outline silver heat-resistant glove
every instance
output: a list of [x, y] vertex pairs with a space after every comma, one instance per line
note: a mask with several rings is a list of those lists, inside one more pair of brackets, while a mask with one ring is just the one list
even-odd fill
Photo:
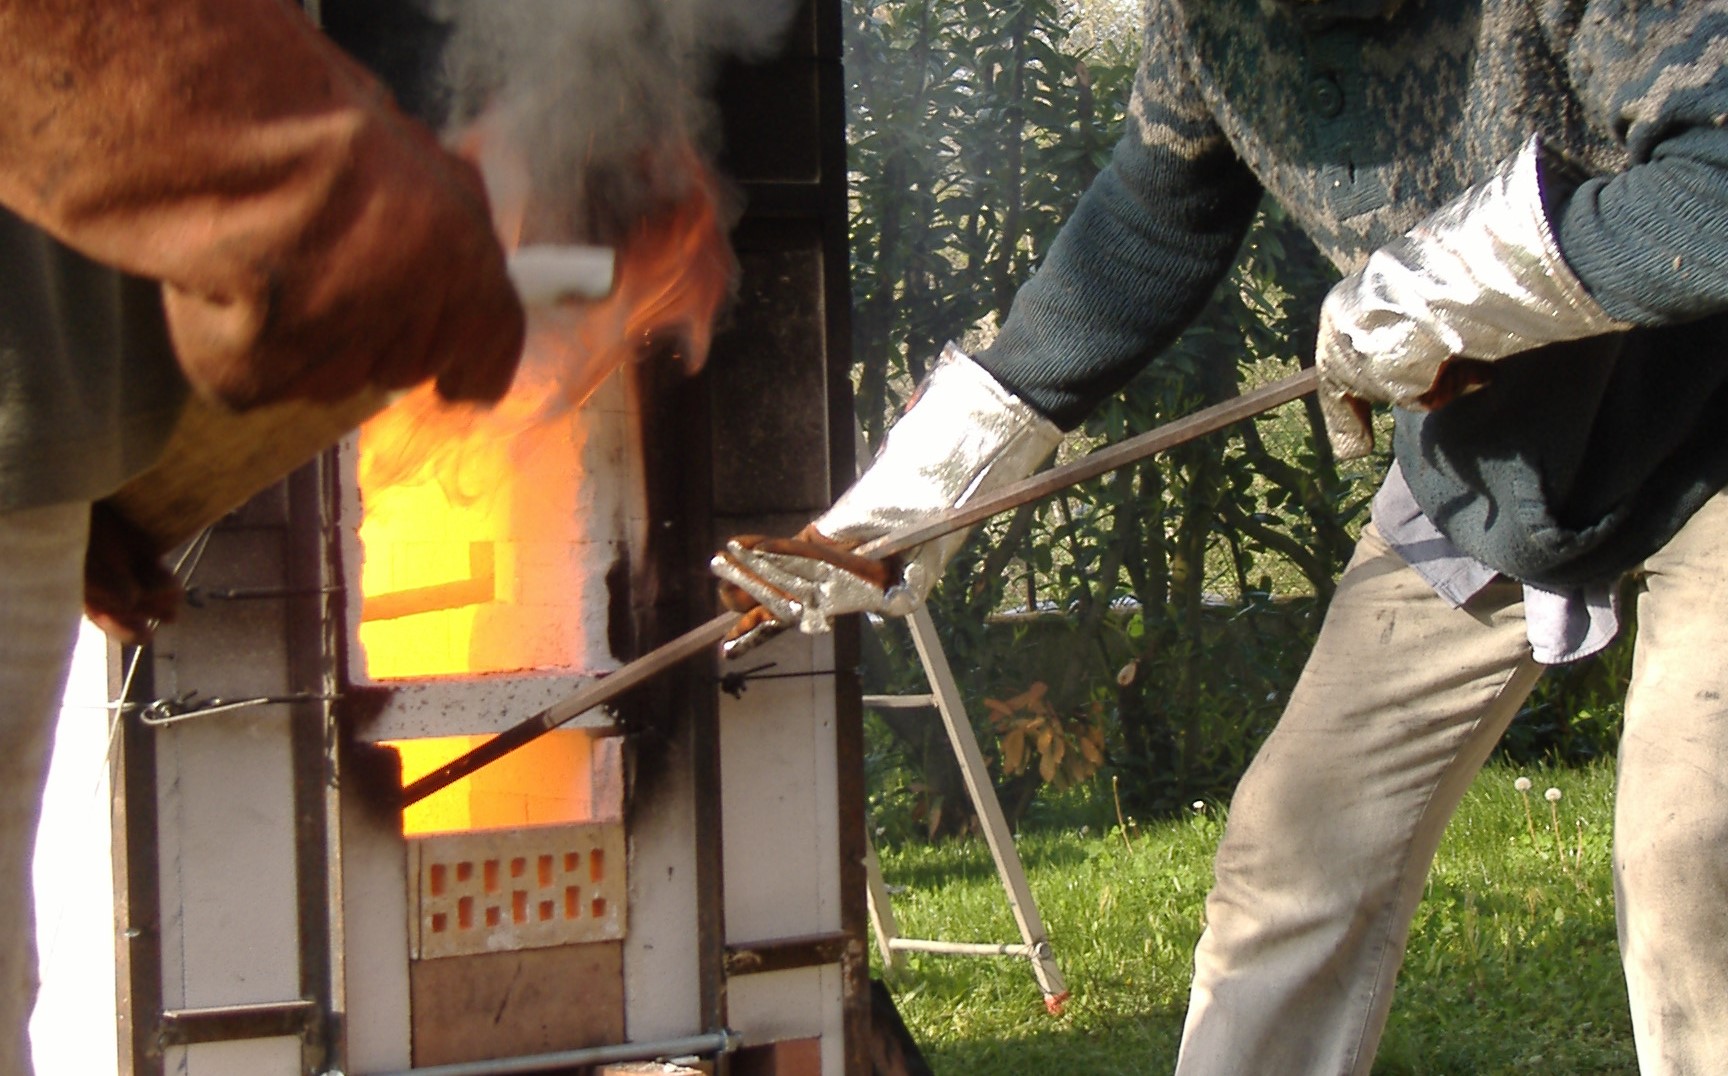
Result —
[[1533, 135], [1516, 156], [1503, 163], [1492, 176], [1446, 205], [1403, 236], [1372, 253], [1365, 266], [1336, 285], [1323, 303], [1317, 348], [1320, 402], [1334, 452], [1341, 460], [1364, 456], [1373, 446], [1368, 405], [1381, 402], [1413, 410], [1430, 410], [1485, 383], [1491, 372], [1485, 364], [1543, 345], [1626, 329], [1600, 308], [1564, 261], [1543, 207], [1544, 151]]
[[1060, 430], [951, 343], [888, 435], [874, 462], [834, 505], [793, 538], [735, 537], [710, 563], [723, 582], [720, 596], [727, 607], [743, 614], [724, 645], [733, 657], [792, 624], [811, 634], [829, 630], [833, 617], [861, 611], [901, 617], [916, 608], [926, 597], [969, 532], [961, 530], [927, 542], [896, 557], [879, 560], [851, 552], [868, 542], [919, 525], [988, 491], [1027, 477], [1046, 459], [1063, 437]]

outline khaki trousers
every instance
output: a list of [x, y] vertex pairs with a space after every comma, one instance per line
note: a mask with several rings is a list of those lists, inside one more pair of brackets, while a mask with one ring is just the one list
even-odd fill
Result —
[[[1217, 860], [1177, 1070], [1183, 1076], [1288, 1076], [1368, 1073], [1386, 1018], [1412, 918], [1444, 826], [1540, 674], [1526, 639], [1521, 586], [1497, 582], [1461, 610], [1446, 604], [1369, 527], [1342, 579], [1313, 653], [1284, 713], [1235, 793]], [[1728, 1074], [1728, 667], [1728, 496], [1718, 495], [1636, 575], [1638, 639], [1618, 765], [1614, 868], [1619, 932], [1641, 1070], [1647, 1074]]]
[[[90, 507], [85, 502], [0, 514], [0, 1072], [24, 1075], [32, 1071], [27, 1025], [38, 992], [31, 868], [37, 823], [55, 726], [82, 609], [83, 566]], [[113, 1028], [98, 1028], [98, 1033], [113, 1034]]]

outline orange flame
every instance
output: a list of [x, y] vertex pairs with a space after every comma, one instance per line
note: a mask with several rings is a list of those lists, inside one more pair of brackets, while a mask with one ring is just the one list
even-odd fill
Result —
[[[574, 604], [584, 589], [604, 610], [603, 583], [580, 551], [586, 504], [578, 492], [586, 428], [606, 418], [583, 407], [621, 365], [652, 355], [676, 355], [686, 373], [698, 372], [707, 358], [716, 316], [732, 285], [736, 266], [724, 233], [719, 185], [691, 149], [667, 158], [688, 174], [679, 178], [680, 200], [640, 215], [616, 244], [613, 290], [602, 300], [531, 311], [529, 341], [515, 385], [492, 409], [445, 405], [427, 385], [410, 394], [361, 428], [357, 469], [363, 509], [360, 529], [363, 605], [359, 635], [369, 678], [379, 680], [571, 668], [568, 653], [579, 651], [583, 614]], [[501, 215], [520, 221], [522, 184], [504, 183], [512, 197], [499, 199]]]
[[[508, 395], [491, 409], [446, 405], [426, 384], [365, 425], [361, 433], [361, 488], [394, 486], [431, 470], [454, 496], [470, 498], [486, 487], [475, 480], [496, 473], [490, 464], [467, 469], [463, 463], [476, 444], [508, 442], [521, 432], [581, 406], [617, 368], [661, 348], [671, 348], [688, 376], [701, 371], [711, 346], [714, 322], [735, 278], [735, 262], [723, 230], [718, 182], [690, 149], [683, 152], [683, 166], [691, 171], [685, 199], [637, 222], [616, 250], [613, 291], [603, 300], [534, 311], [522, 366]], [[520, 223], [521, 209], [505, 204], [499, 213]]]
[[[676, 354], [688, 375], [700, 370], [709, 352], [714, 321], [736, 274], [720, 211], [719, 185], [690, 149], [671, 158], [689, 174], [676, 182], [688, 195], [636, 220], [616, 245], [613, 291], [602, 301], [531, 311], [529, 341], [513, 388], [493, 409], [445, 405], [425, 386], [363, 426], [359, 441], [363, 601], [358, 636], [371, 680], [413, 679], [541, 670], [571, 671], [572, 655], [582, 655], [589, 606], [605, 607], [603, 571], [613, 533], [587, 534], [615, 523], [593, 520], [595, 491], [581, 491], [585, 439], [590, 435], [629, 442], [629, 422], [589, 401], [619, 367], [650, 354]], [[405, 834], [567, 821], [588, 817], [588, 735], [574, 732], [549, 735], [509, 763], [487, 768], [411, 808], [404, 816]], [[529, 190], [522, 174], [493, 154], [488, 176], [508, 235], [519, 236]], [[452, 736], [396, 741], [408, 781], [470, 748], [476, 737]]]

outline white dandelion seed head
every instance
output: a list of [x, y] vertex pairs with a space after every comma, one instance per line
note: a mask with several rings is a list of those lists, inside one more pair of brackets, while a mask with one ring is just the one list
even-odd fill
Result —
[[1515, 780], [1514, 785], [1515, 789], [1520, 792], [1527, 792], [1531, 790], [1533, 786], [1532, 781], [1527, 777], [1520, 776]]
[[1191, 805], [1192, 809], [1197, 812], [1204, 812], [1206, 808], [1204, 801], [1200, 800], [1196, 800]]
[[1549, 787], [1544, 794], [1546, 800], [1552, 803], [1557, 802], [1562, 799], [1562, 793], [1560, 789], [1556, 787]]

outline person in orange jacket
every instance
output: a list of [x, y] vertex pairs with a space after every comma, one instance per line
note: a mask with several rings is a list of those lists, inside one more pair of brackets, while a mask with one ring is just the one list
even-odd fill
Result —
[[136, 641], [173, 603], [157, 551], [91, 537], [91, 505], [152, 463], [191, 391], [235, 410], [287, 399], [336, 400], [368, 386], [397, 390], [431, 379], [447, 400], [495, 401], [509, 386], [524, 343], [524, 310], [509, 280], [478, 173], [397, 108], [386, 91], [286, 0], [0, 0], [0, 288], [0, 700], [0, 1072], [30, 1073], [27, 1025], [36, 992], [30, 862], [53, 725], [82, 606], [111, 633]]

